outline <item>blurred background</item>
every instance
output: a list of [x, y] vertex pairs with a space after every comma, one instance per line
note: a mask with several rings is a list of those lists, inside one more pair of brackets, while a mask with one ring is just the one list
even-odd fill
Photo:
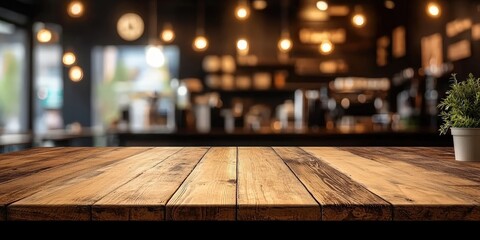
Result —
[[326, 0], [173, 0], [11, 0], [0, 2], [0, 151], [5, 152], [38, 146], [138, 146], [183, 145], [283, 145], [390, 146], [452, 146], [451, 136], [438, 136], [439, 117], [436, 106], [445, 93], [452, 72], [462, 79], [470, 73], [478, 74], [480, 58], [480, 1], [466, 0], [449, 1], [435, 0]]

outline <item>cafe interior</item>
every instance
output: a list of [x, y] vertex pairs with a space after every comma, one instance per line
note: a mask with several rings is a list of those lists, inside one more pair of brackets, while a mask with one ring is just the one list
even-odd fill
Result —
[[36, 147], [69, 146], [220, 146], [225, 145], [248, 146], [452, 146], [451, 136], [439, 135], [438, 129], [441, 123], [437, 106], [446, 93], [454, 73], [463, 80], [469, 73], [480, 74], [480, 0], [360, 0], [356, 1], [336, 0], [173, 0], [9, 0], [0, 2], [0, 153]]

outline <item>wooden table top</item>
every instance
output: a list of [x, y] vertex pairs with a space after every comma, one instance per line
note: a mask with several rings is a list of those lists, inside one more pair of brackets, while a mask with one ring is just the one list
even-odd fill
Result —
[[480, 163], [455, 162], [452, 148], [410, 147], [226, 147], [181, 147], [81, 148], [65, 148], [38, 148], [0, 155], [0, 220], [215, 220], [436, 220], [480, 220]]

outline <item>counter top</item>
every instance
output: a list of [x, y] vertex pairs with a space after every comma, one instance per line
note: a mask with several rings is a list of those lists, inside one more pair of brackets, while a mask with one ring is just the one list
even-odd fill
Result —
[[480, 220], [480, 163], [455, 162], [452, 148], [407, 147], [177, 147], [77, 148], [38, 148], [0, 155], [0, 219], [7, 220], [232, 220], [474, 220]]

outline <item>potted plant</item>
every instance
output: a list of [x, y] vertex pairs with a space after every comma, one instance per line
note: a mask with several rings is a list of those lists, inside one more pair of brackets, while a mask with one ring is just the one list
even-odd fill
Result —
[[480, 161], [480, 78], [475, 78], [471, 72], [465, 81], [459, 82], [456, 77], [456, 74], [452, 74], [451, 78], [453, 81], [449, 89], [446, 93], [446, 97], [442, 100], [438, 106], [443, 123], [440, 127], [440, 134], [446, 134], [450, 128], [453, 137], [454, 143], [455, 159], [459, 161]]

